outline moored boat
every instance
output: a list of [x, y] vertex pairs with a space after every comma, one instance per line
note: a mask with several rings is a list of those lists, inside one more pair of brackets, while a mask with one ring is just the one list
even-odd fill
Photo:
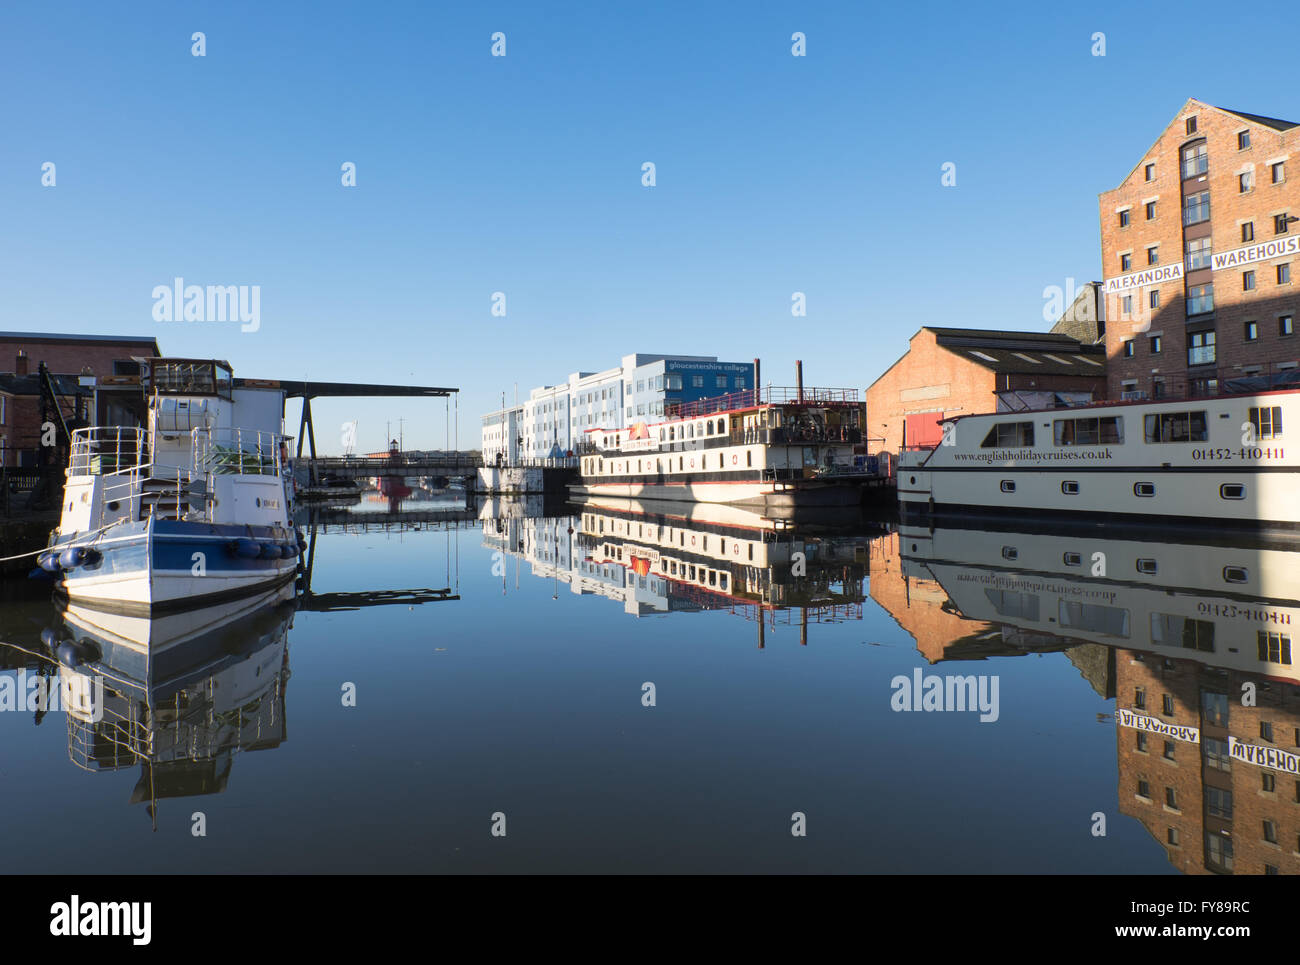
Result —
[[771, 388], [738, 392], [685, 404], [662, 423], [638, 422], [625, 429], [590, 429], [580, 455], [581, 485], [574, 487], [575, 494], [750, 505], [773, 509], [807, 506], [856, 506], [862, 499], [862, 487], [877, 478], [868, 468], [864, 437], [865, 409], [855, 389]]
[[145, 373], [124, 392], [115, 387], [112, 406], [96, 403], [96, 410], [143, 416], [142, 425], [104, 424], [73, 430], [61, 519], [38, 566], [56, 575], [56, 593], [82, 605], [126, 613], [143, 613], [212, 604], [269, 589], [294, 579], [300, 547], [290, 521], [291, 488], [281, 427], [282, 403], [279, 392], [237, 387], [225, 362], [154, 358], [144, 361]]
[[933, 447], [901, 453], [896, 478], [901, 511], [905, 518], [983, 516], [1022, 520], [1036, 517], [1071, 517], [1157, 528], [1176, 526], [1291, 533], [1300, 529], [1300, 506], [1295, 497], [1300, 480], [1300, 449], [1286, 446], [1285, 430], [1300, 421], [1300, 390], [1291, 389], [1179, 399], [1162, 399], [963, 416], [943, 421], [942, 441]]

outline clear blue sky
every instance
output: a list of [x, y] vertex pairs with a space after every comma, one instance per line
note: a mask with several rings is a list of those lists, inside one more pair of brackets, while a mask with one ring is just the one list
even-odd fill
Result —
[[[0, 225], [0, 329], [156, 335], [166, 354], [229, 358], [239, 376], [426, 383], [461, 387], [460, 443], [478, 444], [478, 415], [508, 394], [641, 351], [763, 358], [765, 382], [786, 383], [802, 357], [810, 384], [865, 387], [905, 350], [907, 338], [924, 323], [1042, 330], [1043, 287], [1100, 277], [1097, 196], [1120, 181], [1188, 97], [1271, 116], [1300, 117], [1300, 86], [1283, 84], [1259, 37], [1267, 22], [1218, 3], [1071, 6], [825, 3], [11, 3], [0, 10]], [[261, 331], [243, 334], [235, 323], [155, 322], [151, 290], [179, 275], [191, 284], [261, 286]], [[353, 399], [317, 404], [321, 443], [335, 449], [339, 422], [356, 417], [362, 449], [382, 446], [386, 421], [405, 414], [407, 446], [443, 445], [443, 403]], [[790, 316], [791, 292], [806, 292], [808, 317]], [[790, 56], [792, 32], [807, 34], [807, 57]], [[342, 162], [357, 164], [357, 187], [340, 186]], [[492, 292], [506, 293], [508, 316], [490, 315]], [[507, 56], [490, 56], [492, 32], [506, 33]], [[957, 186], [941, 187], [940, 165], [957, 164]], [[41, 187], [41, 164], [56, 163], [57, 186]], [[657, 186], [641, 186], [642, 162], [656, 163]], [[206, 57], [190, 56], [193, 32], [206, 33]], [[1106, 33], [1106, 57], [1091, 56], [1093, 32]], [[1214, 46], [1191, 67], [1186, 52]]]

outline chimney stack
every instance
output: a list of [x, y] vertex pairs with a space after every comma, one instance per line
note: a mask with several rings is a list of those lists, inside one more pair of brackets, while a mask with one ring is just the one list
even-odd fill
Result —
[[804, 398], [802, 360], [796, 360], [796, 376], [797, 398], [801, 404]]
[[761, 381], [761, 366], [759, 358], [753, 359], [753, 403], [758, 404], [761, 399], [760, 391]]
[[20, 375], [29, 375], [28, 358], [24, 350], [20, 349], [15, 361], [15, 374]]

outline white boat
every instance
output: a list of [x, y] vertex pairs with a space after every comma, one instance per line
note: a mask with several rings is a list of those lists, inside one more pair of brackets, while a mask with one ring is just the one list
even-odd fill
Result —
[[1209, 526], [1226, 530], [1295, 531], [1300, 520], [1300, 447], [1286, 447], [1286, 432], [1300, 423], [1300, 389], [1172, 400], [1153, 400], [965, 416], [942, 421], [943, 440], [932, 448], [904, 451], [898, 459], [897, 487], [903, 518], [977, 515], [1022, 520], [1036, 516], [1079, 517], [1167, 529], [1172, 526]]
[[878, 478], [869, 471], [864, 438], [865, 408], [854, 389], [768, 388], [689, 402], [665, 422], [639, 422], [626, 429], [590, 429], [580, 455], [581, 485], [572, 488], [577, 495], [752, 505], [770, 509], [856, 505], [862, 500], [862, 486]]
[[38, 565], [56, 575], [56, 592], [77, 604], [126, 613], [144, 613], [207, 605], [264, 591], [294, 579], [300, 547], [290, 521], [291, 482], [281, 428], [282, 397], [278, 391], [235, 387], [228, 364], [222, 362], [155, 358], [146, 361], [147, 371], [132, 384], [97, 387], [95, 411], [143, 415], [143, 425], [100, 425], [73, 431], [60, 523]]

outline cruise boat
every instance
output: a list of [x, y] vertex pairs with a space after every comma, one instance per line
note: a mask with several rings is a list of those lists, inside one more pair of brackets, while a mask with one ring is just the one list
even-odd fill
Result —
[[141, 376], [97, 385], [95, 411], [101, 424], [72, 431], [60, 523], [37, 564], [56, 578], [56, 593], [78, 604], [127, 613], [144, 613], [211, 604], [263, 591], [294, 580], [300, 547], [290, 521], [291, 483], [282, 429], [282, 396], [277, 389], [237, 387], [225, 362], [158, 358], [143, 360]]
[[1300, 424], [1300, 390], [1291, 389], [1174, 400], [1162, 399], [964, 416], [942, 421], [942, 441], [931, 448], [902, 451], [897, 468], [898, 497], [903, 518], [926, 517], [989, 516], [1020, 520], [1037, 516], [1070, 516], [1167, 529], [1171, 526], [1209, 526], [1229, 531], [1295, 532], [1300, 516], [1300, 448], [1286, 446], [1285, 432]]
[[663, 422], [638, 422], [625, 429], [589, 429], [580, 456], [581, 485], [574, 487], [575, 494], [751, 505], [769, 509], [858, 505], [864, 485], [877, 479], [868, 469], [864, 436], [865, 406], [855, 389], [770, 388], [738, 392], [688, 403]]

